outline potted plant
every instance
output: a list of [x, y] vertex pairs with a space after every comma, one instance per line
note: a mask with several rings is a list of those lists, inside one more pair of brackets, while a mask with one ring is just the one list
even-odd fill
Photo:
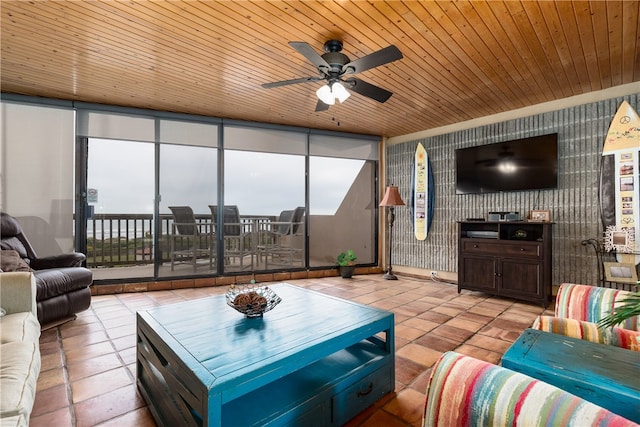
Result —
[[338, 267], [342, 278], [351, 278], [354, 272], [355, 268], [355, 261], [357, 258], [353, 250], [349, 249], [349, 250], [340, 253], [337, 258]]

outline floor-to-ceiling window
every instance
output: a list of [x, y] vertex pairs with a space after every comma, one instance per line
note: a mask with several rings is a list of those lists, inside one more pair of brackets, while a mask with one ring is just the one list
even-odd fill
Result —
[[136, 267], [149, 265], [152, 260], [154, 223], [153, 219], [154, 205], [154, 144], [149, 142], [126, 141], [109, 139], [89, 138], [87, 150], [87, 183], [86, 202], [89, 207], [88, 212], [86, 235], [87, 265], [94, 270], [96, 278], [131, 278], [152, 276], [152, 269]]
[[224, 208], [233, 212], [235, 206], [242, 217], [240, 227], [225, 227], [224, 246], [226, 254], [235, 256], [225, 256], [225, 271], [263, 271], [306, 267], [305, 246], [305, 165], [307, 137], [305, 133], [269, 129], [228, 126], [224, 128]]
[[376, 262], [376, 226], [377, 222], [376, 177], [377, 144], [369, 140], [362, 140], [324, 135], [310, 135], [309, 182], [309, 216], [310, 266], [315, 267], [335, 264], [338, 253], [351, 249], [356, 253], [358, 264], [368, 264]]
[[[133, 113], [129, 111], [98, 111], [80, 108], [78, 112], [78, 139], [81, 145], [86, 144], [86, 170], [78, 175], [80, 194], [85, 194], [84, 200], [78, 200], [81, 213], [86, 211], [86, 218], [77, 218], [81, 222], [86, 220], [88, 266], [93, 269], [95, 280], [177, 276], [211, 275], [216, 273], [212, 218], [208, 206], [216, 203], [218, 183], [218, 124], [214, 121], [191, 121]], [[190, 226], [182, 216], [177, 220], [171, 208], [189, 208], [198, 224]]]
[[[86, 253], [97, 284], [118, 280], [205, 276], [332, 267], [339, 252], [348, 249], [356, 250], [359, 265], [376, 263], [376, 180], [378, 141], [372, 137], [169, 113], [75, 103], [76, 115], [75, 135], [71, 131], [66, 152], [72, 154], [75, 139], [76, 169], [69, 165], [55, 184], [61, 188], [76, 189], [76, 195], [48, 202], [57, 211], [52, 226], [72, 232], [75, 219], [77, 247]], [[35, 121], [48, 115], [48, 109], [73, 121], [73, 109], [66, 105], [62, 107], [25, 106], [25, 121]], [[5, 152], [11, 154], [18, 148], [18, 137], [11, 136]], [[6, 180], [2, 186], [3, 200], [13, 200], [14, 191], [6, 191]], [[54, 174], [65, 163], [56, 161], [47, 164]], [[75, 218], [71, 208], [75, 198]], [[65, 210], [67, 218], [62, 218], [61, 209]]]
[[158, 210], [159, 226], [157, 243], [158, 249], [156, 257], [158, 277], [211, 275], [217, 273], [217, 262], [215, 225], [210, 207], [217, 204], [219, 182], [218, 175], [219, 152], [218, 135], [218, 125], [214, 123], [202, 123], [177, 120], [159, 119], [158, 124]]
[[86, 239], [77, 245], [87, 253], [87, 265], [94, 273], [94, 280], [153, 277], [153, 253], [155, 188], [155, 122], [152, 117], [107, 111], [81, 110], [77, 111], [76, 137], [77, 141], [77, 164], [84, 165], [85, 170], [78, 170], [76, 178], [76, 223], [77, 239]]
[[[217, 148], [167, 144], [160, 144], [159, 178], [160, 200], [159, 207], [160, 217], [168, 219], [162, 222], [162, 241], [158, 243], [162, 249], [163, 261], [159, 266], [159, 277], [178, 274], [211, 274], [216, 272], [216, 250], [215, 229], [210, 206], [217, 204]], [[192, 221], [196, 225], [189, 225]]]

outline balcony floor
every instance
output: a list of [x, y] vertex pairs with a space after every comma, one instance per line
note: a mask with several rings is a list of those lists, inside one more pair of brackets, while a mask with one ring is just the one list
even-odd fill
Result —
[[[336, 277], [287, 281], [295, 285], [392, 311], [396, 317], [396, 392], [381, 399], [350, 422], [347, 426], [420, 426], [426, 388], [431, 367], [443, 352], [452, 350], [497, 364], [506, 350], [543, 310], [540, 306], [469, 291], [458, 294], [456, 285], [402, 277], [395, 281], [384, 280], [381, 275], [361, 275], [349, 280]], [[43, 332], [40, 341], [42, 364], [31, 422], [31, 427], [69, 426], [74, 427], [97, 426], [137, 427], [156, 426], [135, 385], [136, 354], [135, 311], [159, 305], [222, 294], [227, 290], [226, 286], [165, 291], [94, 296], [90, 309], [80, 314], [77, 320]]]
[[[97, 268], [91, 268], [94, 281], [149, 278], [150, 279], [154, 277], [154, 267], [151, 262], [148, 264], [144, 264], [121, 267]], [[215, 264], [210, 265], [207, 259], [199, 259], [195, 267], [189, 263], [176, 263], [172, 270], [170, 261], [163, 263], [159, 266], [158, 275], [161, 278], [180, 277], [194, 277], [198, 275], [207, 276], [212, 274], [216, 274], [217, 268]], [[284, 268], [292, 268], [301, 267], [302, 263], [298, 261], [292, 264], [274, 263], [272, 260], [268, 265], [263, 257], [254, 256], [253, 263], [248, 255], [241, 266], [237, 257], [232, 259], [224, 265], [224, 269], [225, 273], [236, 273], [243, 272], [249, 274], [255, 271], [280, 271]], [[325, 260], [315, 260], [311, 259], [311, 266], [326, 266], [332, 264]]]

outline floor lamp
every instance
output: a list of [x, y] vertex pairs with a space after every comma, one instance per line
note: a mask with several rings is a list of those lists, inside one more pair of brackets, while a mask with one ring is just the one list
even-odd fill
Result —
[[393, 230], [393, 225], [395, 218], [395, 206], [403, 206], [405, 205], [399, 193], [397, 186], [390, 185], [386, 189], [385, 194], [379, 206], [382, 207], [389, 207], [388, 224], [389, 224], [388, 245], [388, 270], [383, 276], [384, 279], [391, 280], [397, 280], [397, 277], [392, 272], [392, 261], [391, 254]]

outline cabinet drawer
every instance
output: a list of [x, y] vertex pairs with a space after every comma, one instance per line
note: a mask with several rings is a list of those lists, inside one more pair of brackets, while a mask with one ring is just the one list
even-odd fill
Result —
[[464, 240], [462, 250], [467, 253], [478, 254], [483, 254], [499, 256], [510, 256], [515, 255], [533, 257], [541, 257], [542, 255], [541, 244], [527, 244], [524, 242], [505, 243], [503, 240], [499, 243], [495, 242], [483, 242], [476, 240]]
[[343, 425], [357, 414], [370, 406], [383, 396], [394, 389], [394, 385], [392, 379], [391, 367], [384, 367], [364, 377], [337, 394], [333, 398], [333, 415], [334, 425]]

